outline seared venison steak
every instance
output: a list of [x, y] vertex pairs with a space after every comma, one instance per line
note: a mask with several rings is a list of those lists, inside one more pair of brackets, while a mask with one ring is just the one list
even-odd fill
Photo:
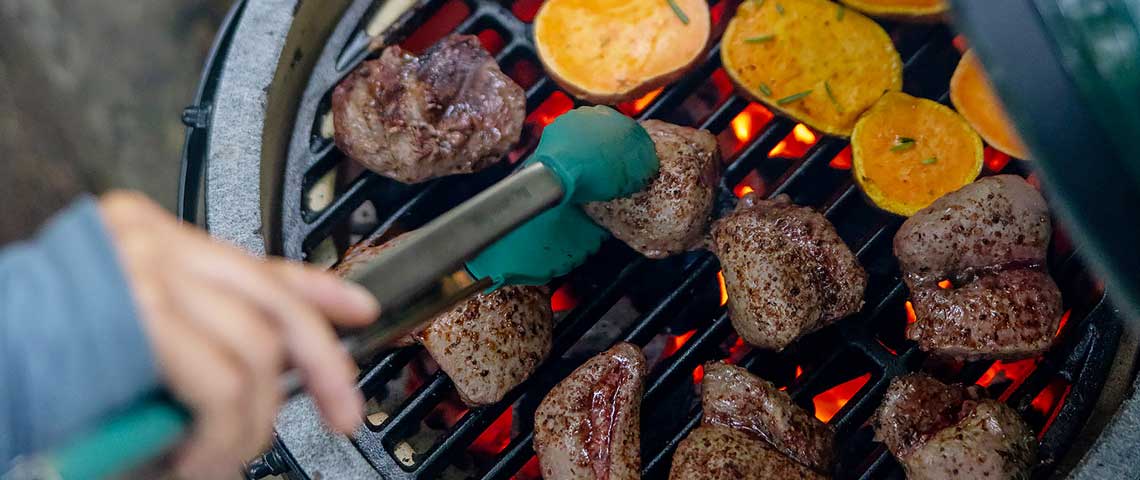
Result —
[[731, 427], [761, 438], [792, 459], [819, 472], [830, 472], [834, 459], [834, 430], [794, 403], [787, 392], [779, 390], [775, 385], [752, 374], [743, 368], [722, 362], [705, 363], [702, 384], [702, 396], [703, 424]]
[[[1039, 354], [1051, 346], [1062, 312], [1062, 301], [1059, 289], [1045, 269], [1051, 226], [1047, 205], [1041, 195], [1020, 176], [1000, 175], [979, 180], [939, 199], [906, 221], [895, 237], [894, 248], [911, 294], [917, 321], [907, 327], [907, 336], [926, 351], [961, 358], [1019, 358]], [[938, 283], [945, 280], [951, 281], [948, 289]]]
[[740, 430], [724, 426], [704, 424], [694, 429], [678, 446], [674, 454], [669, 479], [674, 480], [723, 480], [822, 479], [826, 477], [772, 449], [762, 440]]
[[1036, 442], [1033, 433], [1013, 409], [1001, 402], [978, 398], [976, 389], [945, 385], [923, 374], [910, 374], [893, 380], [884, 400], [873, 421], [877, 438], [882, 441], [903, 466], [909, 479], [943, 479], [960, 478], [1027, 479], [1036, 456]]
[[444, 175], [474, 172], [495, 163], [519, 140], [525, 115], [525, 92], [503, 73], [475, 36], [449, 35], [417, 58], [395, 45], [386, 48], [378, 59], [364, 62], [335, 88], [331, 98], [336, 145], [349, 157], [377, 173], [405, 183], [417, 183]]
[[740, 207], [711, 226], [712, 249], [720, 260], [729, 296], [728, 307], [733, 326], [744, 340], [758, 347], [781, 350], [798, 338], [857, 311], [862, 307], [867, 275], [855, 256], [824, 217], [810, 208], [789, 204], [786, 199], [753, 201], [746, 196]]
[[628, 343], [619, 344], [587, 361], [551, 390], [537, 408], [535, 416], [534, 448], [545, 480], [619, 480], [640, 478], [640, 410], [646, 366], [645, 358], [637, 347]]
[[660, 167], [659, 173], [644, 190], [633, 195], [604, 202], [589, 203], [583, 207], [589, 216], [635, 250], [650, 258], [661, 258], [682, 252], [697, 245], [705, 235], [710, 221], [721, 170], [721, 158], [717, 139], [709, 131], [674, 125], [656, 120], [640, 122], [653, 140]]

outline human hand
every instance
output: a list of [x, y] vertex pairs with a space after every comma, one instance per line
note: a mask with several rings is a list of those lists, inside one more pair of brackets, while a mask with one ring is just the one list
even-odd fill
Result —
[[337, 340], [331, 324], [349, 327], [365, 326], [379, 315], [379, 304], [366, 290], [318, 269], [278, 259], [257, 259], [232, 246], [211, 240], [205, 233], [184, 225], [147, 198], [134, 192], [111, 192], [99, 201], [101, 216], [114, 243], [162, 377], [170, 393], [192, 412], [191, 434], [174, 459], [177, 471], [190, 478], [219, 478], [233, 475], [243, 462], [263, 450], [271, 438], [273, 421], [285, 394], [280, 390], [279, 373], [289, 364], [299, 370], [329, 426], [347, 434], [362, 421], [363, 398], [355, 386], [357, 368]]

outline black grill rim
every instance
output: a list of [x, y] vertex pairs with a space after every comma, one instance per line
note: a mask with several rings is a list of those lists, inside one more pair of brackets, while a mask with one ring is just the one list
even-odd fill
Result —
[[[1071, 320], [1066, 343], [1052, 350], [1035, 372], [1009, 400], [1023, 412], [1037, 391], [1055, 374], [1072, 382], [1072, 390], [1054, 425], [1042, 441], [1042, 450], [1062, 451], [1082, 425], [1098, 395], [1117, 345], [1121, 323], [1102, 297], [1083, 318]], [[437, 374], [373, 435], [364, 434], [355, 440], [363, 453], [386, 478], [430, 478], [444, 467], [452, 454], [459, 452], [524, 391], [536, 387], [529, 381], [498, 405], [470, 411], [412, 472], [399, 467], [381, 441], [384, 434], [393, 432], [399, 423], [418, 420], [451, 385], [445, 375]], [[859, 425], [852, 423], [875, 407], [890, 378], [909, 370], [922, 354], [912, 347], [895, 358], [867, 338], [847, 343], [881, 365], [882, 369], [836, 417], [841, 434], [852, 434]], [[704, 355], [732, 331], [724, 313], [671, 358], [667, 368], [647, 383], [647, 401], [678, 376], [685, 376], [704, 359]], [[621, 296], [622, 281], [647, 262], [625, 250], [631, 260], [612, 281], [558, 326], [556, 347], [567, 338], [576, 339]], [[653, 310], [643, 315], [633, 329], [622, 336], [641, 345], [655, 334], [676, 303], [681, 303], [703, 275], [716, 270], [716, 259], [702, 253], [691, 260], [685, 280]], [[777, 116], [726, 168], [722, 195], [764, 159], [764, 153], [790, 132], [795, 122]], [[382, 180], [370, 174], [357, 179], [336, 202], [309, 222], [283, 224], [287, 233], [299, 225], [308, 235], [343, 219]], [[509, 43], [496, 58], [501, 61], [516, 50], [529, 48], [527, 25], [521, 23], [503, 6], [490, 0], [463, 0], [474, 7], [459, 32], [489, 19], [515, 26]], [[846, 141], [825, 136], [813, 149], [787, 169], [772, 195], [791, 189], [798, 180], [817, 177], [811, 173], [827, 166], [827, 162], [846, 146]], [[530, 433], [514, 439], [484, 478], [510, 478], [531, 456]], [[194, 221], [197, 184], [191, 148], [195, 136], [209, 126], [188, 129], [186, 170], [180, 195], [183, 219]], [[642, 118], [663, 115], [704, 80], [704, 76], [692, 74], [670, 87], [641, 114]], [[662, 452], [642, 458], [646, 476], [665, 476], [673, 447], [700, 420], [699, 411]], [[401, 368], [409, 360], [411, 350], [402, 350], [382, 358], [362, 379], [364, 387]], [[701, 126], [716, 132], [749, 103], [734, 94]], [[852, 248], [860, 255], [892, 235], [900, 221], [884, 214], [872, 233], [861, 239], [861, 248]], [[864, 477], [898, 477], [901, 472], [890, 456], [880, 448], [870, 461]], [[858, 317], [874, 318], [905, 296], [905, 286], [897, 283], [872, 303]], [[445, 0], [421, 0], [414, 15], [403, 18], [392, 39], [407, 33]], [[845, 207], [859, 192], [849, 180], [821, 208], [828, 216]], [[528, 90], [528, 111], [557, 88], [545, 76]], [[442, 185], [454, 183], [454, 179], [444, 179], [424, 187], [405, 205], [391, 213], [393, 221]], [[906, 58], [908, 80], [913, 73], [912, 65], [939, 46], [935, 41], [925, 42]], [[907, 80], [906, 92], [946, 102], [946, 92], [921, 92], [926, 85]], [[832, 328], [853, 336], [867, 335], [863, 324], [848, 318]], [[328, 87], [364, 56], [360, 54], [337, 59], [343, 69]], [[1079, 260], [1071, 256], [1057, 262], [1060, 271], [1082, 270]], [[303, 258], [304, 244], [286, 242], [285, 254], [293, 258]], [[720, 64], [716, 46], [712, 47], [708, 61], [696, 71], [713, 70]], [[931, 37], [943, 36], [943, 48], [949, 45], [949, 32], [943, 27], [929, 27]], [[794, 396], [802, 401], [811, 377], [791, 388]], [[297, 172], [297, 163], [291, 148], [286, 179]], [[208, 92], [207, 83], [216, 78], [208, 65], [200, 91]], [[1034, 473], [1038, 477], [1049, 474], [1054, 457]], [[225, 50], [228, 37], [220, 34], [216, 50]], [[510, 171], [493, 169], [487, 182]], [[979, 376], [988, 364], [965, 370]], [[363, 48], [359, 35], [347, 47]], [[372, 0], [357, 0], [349, 10], [368, 4]], [[298, 122], [298, 130], [309, 131], [311, 123]], [[755, 354], [742, 363], [750, 367], [757, 359]], [[291, 186], [301, 184], [287, 180], [286, 204]], [[289, 458], [286, 444], [275, 449]], [[309, 90], [320, 80], [319, 72], [311, 80]], [[285, 211], [286, 216], [300, 212], [299, 208]], [[837, 360], [838, 352], [831, 355], [825, 363]], [[295, 471], [291, 474], [307, 478], [304, 472]], [[293, 199], [299, 203], [299, 187]], [[236, 13], [245, 2], [236, 3]]]

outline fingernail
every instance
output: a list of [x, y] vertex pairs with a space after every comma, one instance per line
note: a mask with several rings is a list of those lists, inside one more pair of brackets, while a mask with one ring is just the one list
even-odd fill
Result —
[[362, 286], [358, 284], [350, 282], [346, 282], [347, 288], [346, 290], [350, 301], [354, 307], [374, 318], [379, 316], [380, 306], [376, 298], [366, 289]]

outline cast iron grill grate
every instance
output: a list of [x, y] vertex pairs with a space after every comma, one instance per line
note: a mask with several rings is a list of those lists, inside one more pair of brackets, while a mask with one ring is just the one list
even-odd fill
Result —
[[[700, 410], [691, 393], [702, 362], [729, 357], [763, 377], [787, 387], [797, 402], [837, 426], [841, 446], [839, 477], [902, 478], [902, 471], [866, 424], [892, 377], [921, 368], [939, 369], [941, 376], [984, 385], [1016, 407], [1041, 434], [1041, 464], [1034, 475], [1047, 476], [1082, 426], [1096, 400], [1116, 349], [1119, 326], [1097, 281], [1090, 279], [1066, 239], [1055, 239], [1049, 262], [1071, 312], [1059, 345], [1042, 358], [1011, 364], [976, 362], [957, 365], [933, 362], [903, 338], [906, 293], [890, 245], [901, 219], [870, 207], [850, 178], [847, 140], [816, 135], [784, 117], [769, 117], [764, 109], [729, 90], [711, 88], [721, 74], [718, 41], [712, 45], [703, 62], [681, 79], [632, 108], [637, 119], [656, 118], [711, 130], [727, 146], [724, 177], [719, 189], [718, 216], [729, 210], [744, 185], [769, 197], [788, 193], [797, 204], [809, 205], [825, 213], [871, 275], [863, 312], [804, 338], [781, 354], [740, 348], [717, 294], [718, 262], [704, 250], [661, 261], [648, 261], [612, 239], [588, 263], [552, 286], [570, 286], [581, 302], [565, 312], [556, 328], [549, 360], [526, 382], [495, 405], [467, 410], [426, 448], [401, 461], [400, 446], [454, 392], [450, 380], [439, 371], [428, 377], [378, 425], [369, 425], [353, 441], [384, 478], [438, 478], [511, 408], [514, 420], [508, 440], [470, 475], [491, 479], [528, 478], [519, 471], [533, 470], [532, 412], [547, 391], [584, 359], [572, 352], [583, 336], [622, 301], [635, 304], [636, 319], [602, 344], [591, 346], [592, 354], [621, 339], [644, 346], [666, 335], [676, 349], [654, 366], [647, 381], [643, 407], [642, 465], [644, 478], [667, 478], [673, 449], [700, 420]], [[312, 260], [322, 248], [343, 251], [346, 238], [387, 237], [416, 228], [510, 173], [536, 143], [541, 126], [553, 115], [574, 105], [542, 71], [534, 49], [529, 21], [538, 0], [423, 0], [388, 31], [385, 42], [425, 46], [450, 31], [479, 35], [503, 68], [527, 89], [528, 126], [520, 147], [499, 165], [476, 174], [444, 178], [410, 187], [365, 171], [333, 187], [325, 177], [358, 172], [321, 132], [331, 87], [370, 53], [366, 24], [377, 7], [369, 0], [354, 1], [320, 58], [301, 102], [284, 176], [280, 248], [287, 257]], [[943, 25], [886, 24], [904, 60], [904, 91], [946, 103], [949, 79], [959, 57], [952, 33]], [[421, 353], [417, 346], [385, 353], [365, 369], [361, 384], [367, 397], [384, 396], [387, 388]], [[987, 159], [986, 173], [1024, 173], [1020, 164], [997, 155]], [[717, 39], [734, 2], [711, 2]], [[806, 152], [778, 155], [779, 148], [807, 131]], [[359, 219], [366, 203], [373, 219]], [[279, 455], [287, 455], [288, 445], [279, 445]]]

